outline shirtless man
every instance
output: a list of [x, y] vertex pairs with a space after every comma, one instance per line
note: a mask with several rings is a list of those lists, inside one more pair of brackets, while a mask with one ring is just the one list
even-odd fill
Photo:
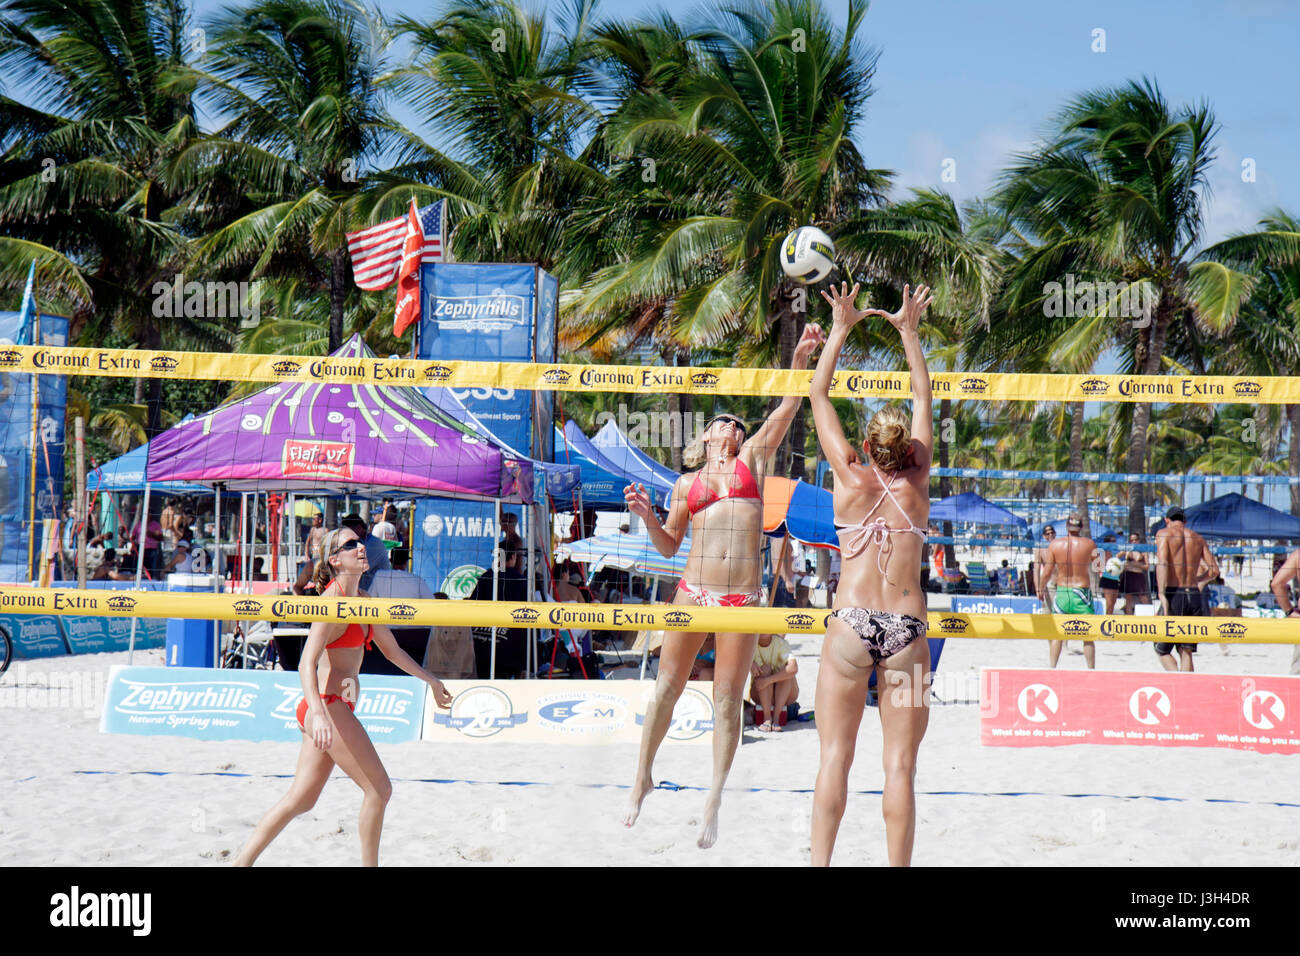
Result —
[[[1034, 548], [1032, 562], [1035, 573], [1034, 584], [1036, 594], [1038, 590], [1038, 583], [1043, 577], [1047, 556], [1048, 547], [1055, 541], [1056, 531], [1052, 525], [1046, 525], [1041, 532], [1043, 539], [1048, 543], [1045, 547]], [[1050, 605], [1044, 602], [1043, 612], [1050, 612]]]
[[[1054, 613], [1079, 615], [1095, 613], [1091, 585], [1091, 572], [1097, 551], [1095, 542], [1081, 533], [1082, 521], [1079, 515], [1072, 513], [1067, 522], [1067, 537], [1053, 541], [1046, 550], [1040, 579], [1037, 583], [1038, 598], [1048, 607], [1047, 587], [1053, 576], [1060, 572], [1052, 605]], [[1085, 641], [1083, 645], [1086, 664], [1089, 669], [1095, 669], [1095, 642]], [[1064, 642], [1056, 640], [1050, 642], [1050, 667], [1056, 668]]]
[[326, 533], [322, 515], [319, 511], [313, 514], [311, 521], [311, 527], [306, 539], [306, 553], [309, 559], [309, 563], [320, 561], [320, 548]]
[[[1156, 563], [1158, 590], [1163, 614], [1174, 616], [1205, 616], [1207, 612], [1200, 587], [1220, 574], [1217, 563], [1200, 534], [1187, 528], [1183, 508], [1174, 505], [1166, 514], [1166, 527], [1156, 535]], [[1155, 649], [1163, 667], [1170, 671], [1193, 671], [1192, 655], [1197, 651], [1197, 644], [1156, 643]], [[1181, 659], [1176, 663], [1171, 652], [1176, 645]]]
[[[1289, 586], [1293, 580], [1300, 578], [1300, 548], [1290, 554], [1274, 576], [1271, 583], [1271, 589], [1279, 607], [1289, 619], [1300, 617], [1300, 606], [1293, 605], [1290, 599]], [[1300, 644], [1295, 644], [1290, 669], [1291, 675], [1300, 675]]]

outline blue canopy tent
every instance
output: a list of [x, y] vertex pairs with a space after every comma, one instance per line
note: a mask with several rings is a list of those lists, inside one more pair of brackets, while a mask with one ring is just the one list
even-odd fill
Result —
[[591, 439], [592, 446], [621, 472], [648, 476], [635, 479], [650, 487], [651, 483], [662, 489], [666, 499], [680, 475], [648, 456], [631, 444], [615, 423], [611, 419]]
[[[1237, 493], [1229, 493], [1200, 504], [1185, 508], [1187, 527], [1208, 538], [1223, 540], [1250, 539], [1300, 539], [1300, 518], [1272, 508]], [[1163, 528], [1166, 522], [1162, 519], [1152, 527], [1153, 533]]]
[[977, 494], [968, 492], [936, 501], [931, 507], [929, 518], [930, 522], [947, 521], [962, 523], [993, 525], [1012, 525], [1022, 530], [1027, 530], [1029, 526], [1027, 521], [1011, 512], [992, 503]]
[[652, 496], [652, 502], [662, 507], [679, 475], [649, 458], [629, 443], [611, 420], [592, 439], [588, 439], [571, 419], [564, 425], [564, 438], [569, 449], [593, 461], [596, 465], [627, 483], [641, 483]]
[[[621, 509], [626, 505], [623, 490], [628, 483], [628, 478], [611, 471], [583, 453], [576, 447], [568, 443], [566, 434], [556, 425], [554, 458], [558, 461], [577, 466], [580, 472], [581, 498], [584, 507], [606, 508], [615, 507]], [[660, 503], [660, 496], [652, 490], [651, 495], [652, 503]]]

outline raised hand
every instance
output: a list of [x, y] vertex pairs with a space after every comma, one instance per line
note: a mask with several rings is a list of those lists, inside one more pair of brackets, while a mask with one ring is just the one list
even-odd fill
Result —
[[626, 501], [629, 511], [643, 519], [647, 519], [651, 513], [651, 507], [648, 495], [643, 485], [638, 483], [625, 486], [624, 492]]
[[832, 307], [832, 326], [850, 328], [867, 315], [879, 310], [858, 310], [854, 304], [860, 288], [860, 284], [856, 282], [851, 291], [848, 290], [847, 282], [843, 282], [837, 292], [833, 285], [829, 295], [824, 289], [821, 293], [823, 297]]
[[933, 299], [930, 293], [930, 287], [922, 285], [912, 292], [909, 285], [905, 285], [903, 293], [903, 302], [898, 312], [892, 313], [879, 309], [864, 310], [863, 315], [873, 315], [885, 317], [900, 332], [915, 332], [919, 326], [921, 318]]
[[801, 338], [796, 346], [791, 364], [793, 368], [806, 368], [811, 355], [825, 340], [825, 335], [820, 326], [814, 323], [810, 323], [805, 326]]

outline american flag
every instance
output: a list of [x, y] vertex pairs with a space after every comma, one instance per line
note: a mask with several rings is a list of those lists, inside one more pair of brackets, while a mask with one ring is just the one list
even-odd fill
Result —
[[[404, 214], [396, 218], [346, 235], [356, 284], [363, 289], [374, 291], [386, 288], [396, 279], [402, 257], [408, 217]], [[420, 262], [427, 263], [444, 261], [443, 244], [445, 200], [439, 200], [418, 210], [418, 214], [425, 239]]]

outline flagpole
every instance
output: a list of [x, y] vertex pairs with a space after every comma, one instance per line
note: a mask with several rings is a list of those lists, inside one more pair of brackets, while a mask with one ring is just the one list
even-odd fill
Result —
[[[31, 580], [34, 566], [35, 531], [37, 490], [36, 486], [37, 458], [37, 445], [39, 421], [39, 375], [35, 371], [31, 375], [32, 400], [31, 417], [31, 444], [29, 509], [28, 550], [28, 576]], [[39, 322], [39, 314], [35, 321]]]

